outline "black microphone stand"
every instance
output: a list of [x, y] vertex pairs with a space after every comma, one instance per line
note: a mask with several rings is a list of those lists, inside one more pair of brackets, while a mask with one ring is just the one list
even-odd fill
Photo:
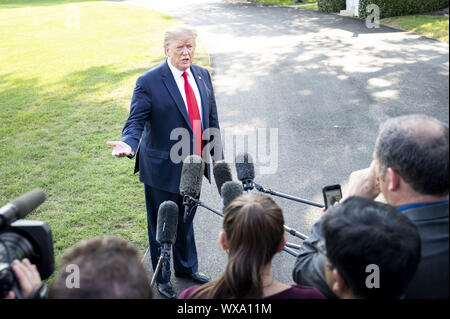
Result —
[[156, 280], [158, 274], [161, 270], [162, 269], [163, 278], [166, 278], [169, 270], [168, 267], [170, 267], [170, 254], [171, 244], [162, 244], [161, 247], [161, 251], [157, 266], [152, 277], [151, 283], [151, 287], [153, 287]]
[[[273, 191], [270, 189], [265, 189], [263, 186], [256, 183], [251, 180], [242, 181], [244, 190], [248, 192], [254, 188], [255, 188], [259, 191], [272, 195], [281, 197], [299, 202], [322, 208], [325, 207], [324, 205], [309, 201], [289, 195], [284, 194]], [[304, 240], [309, 237], [301, 233], [296, 230], [284, 225], [285, 231], [294, 236]], [[292, 244], [286, 245], [286, 246], [297, 249], [300, 249], [300, 246]], [[287, 251], [287, 252], [292, 254], [291, 252]]]
[[[191, 197], [191, 201], [195, 203], [195, 204], [191, 209], [197, 206], [201, 206], [222, 217], [224, 217], [224, 214], [210, 207], [199, 200]], [[294, 248], [299, 250], [300, 246], [295, 244], [287, 243], [286, 245], [287, 247], [284, 247], [283, 250], [288, 253], [297, 258], [299, 254], [292, 250], [288, 248], [289, 247]], [[285, 229], [289, 229], [289, 230], [297, 233], [298, 234], [302, 235], [302, 234], [284, 225]], [[303, 234], [304, 238], [303, 239], [308, 238], [304, 235]]]
[[183, 222], [185, 223], [187, 222], [187, 218], [190, 213], [191, 209], [197, 205], [198, 200], [193, 197], [189, 195], [184, 195], [183, 197], [183, 201], [182, 205], [184, 206], [184, 213]]
[[223, 213], [212, 208], [203, 203], [204, 202], [198, 201], [198, 204], [197, 205], [205, 208], [218, 215], [222, 217], [224, 217], [224, 214]]
[[254, 187], [259, 191], [265, 193], [276, 196], [295, 201], [313, 206], [321, 208], [325, 208], [325, 205], [306, 200], [300, 198], [285, 194], [274, 191], [270, 189], [266, 189], [262, 186], [253, 182]]
[[[188, 206], [185, 206], [185, 214], [184, 219], [186, 219], [192, 209], [198, 206], [204, 207], [205, 208], [218, 215], [222, 217], [224, 216], [222, 212], [216, 210], [210, 207], [198, 199], [195, 198], [191, 196], [187, 196], [186, 194], [183, 204]], [[187, 216], [186, 213], [186, 207], [188, 211]]]

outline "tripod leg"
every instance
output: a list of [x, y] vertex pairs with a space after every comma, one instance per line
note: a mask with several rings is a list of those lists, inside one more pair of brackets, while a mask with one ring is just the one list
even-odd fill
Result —
[[151, 283], [151, 287], [153, 287], [159, 272], [161, 269], [162, 264], [163, 260], [162, 255], [161, 255], [158, 261], [157, 267], [156, 268], [152, 277]]

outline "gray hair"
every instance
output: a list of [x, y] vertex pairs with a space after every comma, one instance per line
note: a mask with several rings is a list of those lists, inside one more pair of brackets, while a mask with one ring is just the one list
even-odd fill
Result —
[[166, 48], [175, 40], [183, 38], [191, 38], [195, 40], [197, 36], [197, 33], [195, 29], [191, 27], [184, 25], [177, 25], [166, 30], [164, 38], [164, 48]]
[[449, 125], [434, 118], [419, 114], [392, 118], [381, 124], [375, 147], [375, 156], [381, 164], [381, 177], [383, 178], [388, 167], [393, 169], [417, 192], [421, 194], [439, 196], [449, 194]]

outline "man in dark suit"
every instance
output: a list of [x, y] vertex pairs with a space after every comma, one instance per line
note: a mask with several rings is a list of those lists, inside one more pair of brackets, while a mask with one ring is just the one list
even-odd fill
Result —
[[[198, 283], [204, 283], [209, 281], [208, 277], [198, 272], [197, 255], [192, 221], [195, 215], [195, 208], [184, 223], [183, 219], [182, 198], [179, 193], [179, 188], [183, 159], [192, 153], [202, 156], [206, 162], [205, 176], [210, 180], [210, 154], [215, 162], [222, 159], [219, 124], [214, 93], [210, 75], [206, 69], [192, 64], [196, 45], [196, 31], [186, 26], [176, 26], [165, 32], [164, 47], [167, 60], [138, 78], [131, 102], [130, 113], [123, 130], [121, 141], [108, 142], [107, 145], [114, 147], [111, 155], [119, 157], [132, 157], [137, 153], [135, 172], [140, 171], [140, 181], [144, 183], [147, 212], [148, 233], [153, 270], [156, 267], [160, 252], [160, 246], [156, 239], [157, 216], [160, 203], [170, 199], [180, 206], [176, 242], [173, 248], [173, 259], [176, 277], [187, 277]], [[158, 291], [167, 298], [177, 297], [170, 282], [170, 268], [169, 273], [164, 279], [161, 272], [157, 278]]]
[[[417, 270], [404, 295], [405, 298], [448, 298], [449, 294], [449, 134], [449, 126], [437, 120], [423, 115], [408, 115], [389, 119], [381, 125], [374, 152], [374, 159], [370, 167], [352, 173], [344, 197], [357, 196], [376, 198], [381, 192], [387, 202], [405, 214], [418, 228], [421, 238], [421, 260]], [[294, 280], [300, 284], [315, 286], [325, 295], [330, 298], [335, 297], [335, 293], [329, 289], [324, 276], [324, 258], [313, 246], [323, 238], [321, 228], [323, 217], [313, 227], [310, 237], [304, 241], [293, 272]]]

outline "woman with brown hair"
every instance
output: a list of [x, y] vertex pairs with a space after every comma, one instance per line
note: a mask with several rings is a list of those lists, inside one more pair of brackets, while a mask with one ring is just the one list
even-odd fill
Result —
[[270, 276], [271, 263], [273, 256], [282, 250], [286, 242], [284, 235], [284, 220], [281, 208], [269, 197], [265, 195], [245, 194], [235, 199], [227, 206], [224, 216], [223, 229], [219, 237], [221, 245], [228, 254], [228, 263], [224, 272], [216, 279], [199, 287], [193, 286], [183, 291], [178, 298], [183, 299], [258, 299], [262, 298], [283, 299], [301, 298], [306, 299], [325, 298], [316, 288], [295, 285], [289, 286], [276, 281]]

